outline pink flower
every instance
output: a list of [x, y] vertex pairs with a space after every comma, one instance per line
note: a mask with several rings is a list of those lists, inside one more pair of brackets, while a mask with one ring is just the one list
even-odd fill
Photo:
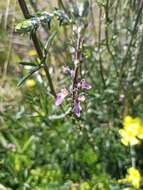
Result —
[[80, 102], [84, 102], [86, 98], [84, 97], [86, 96], [82, 95], [78, 97], [78, 99]]
[[57, 94], [56, 101], [55, 100], [55, 105], [58, 106], [62, 103], [65, 97], [69, 94], [67, 89], [65, 88], [60, 90], [62, 91], [61, 92]]
[[74, 70], [70, 70], [71, 79], [74, 80], [75, 76], [75, 71]]

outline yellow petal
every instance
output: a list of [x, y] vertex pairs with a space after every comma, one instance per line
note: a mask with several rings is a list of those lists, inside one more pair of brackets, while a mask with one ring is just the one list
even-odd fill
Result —
[[133, 118], [131, 116], [127, 115], [124, 119], [123, 124], [125, 126], [131, 123], [132, 123]]
[[32, 88], [36, 85], [36, 81], [32, 79], [30, 79], [25, 82], [26, 87], [31, 88]]
[[126, 139], [122, 138], [121, 141], [126, 147], [127, 145], [128, 147], [129, 143]]
[[130, 167], [132, 168], [129, 168], [127, 172], [128, 172], [128, 174], [126, 178], [128, 182], [132, 184], [135, 188], [139, 188], [140, 187], [141, 177], [140, 173], [136, 168]]
[[138, 138], [143, 140], [143, 125], [141, 125], [138, 131]]

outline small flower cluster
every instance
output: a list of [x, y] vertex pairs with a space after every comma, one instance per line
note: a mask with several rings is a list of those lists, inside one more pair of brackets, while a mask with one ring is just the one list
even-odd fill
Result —
[[[131, 184], [134, 188], [139, 189], [140, 187], [141, 179], [141, 175], [139, 171], [135, 168], [134, 167], [130, 167], [127, 171], [127, 174], [125, 178], [123, 179], [121, 179], [117, 182], [121, 183], [125, 183], [123, 184], [127, 183]], [[127, 187], [126, 189], [128, 189]]]
[[59, 22], [59, 25], [66, 25], [71, 23], [72, 21], [64, 11], [56, 9], [53, 13], [49, 13], [45, 11], [43, 12], [39, 12], [35, 15], [34, 15], [29, 19], [27, 19], [17, 24], [15, 30], [16, 28], [16, 32], [23, 33], [25, 33], [35, 31], [42, 25], [40, 24], [44, 25], [47, 25], [50, 30], [50, 26], [52, 21], [55, 16]]
[[[72, 112], [78, 117], [80, 117], [80, 114], [82, 109], [80, 103], [85, 101], [85, 99], [86, 99], [84, 95], [79, 95], [81, 90], [87, 90], [91, 89], [91, 85], [84, 80], [86, 79], [81, 79], [80, 81], [76, 82], [76, 85], [75, 83], [74, 88], [67, 90], [66, 88], [62, 89], [61, 90], [57, 95], [57, 97], [55, 103], [56, 106], [59, 106], [68, 95], [73, 96], [72, 100], [73, 98]], [[75, 71], [67, 67], [64, 67], [64, 73], [69, 75], [71, 79], [73, 82], [74, 84], [75, 75]]]
[[133, 118], [130, 116], [126, 116], [123, 122], [123, 124], [124, 128], [119, 130], [119, 134], [121, 135], [121, 141], [125, 146], [132, 145], [130, 146], [134, 145], [139, 144], [142, 139], [143, 141], [143, 121], [139, 118]]

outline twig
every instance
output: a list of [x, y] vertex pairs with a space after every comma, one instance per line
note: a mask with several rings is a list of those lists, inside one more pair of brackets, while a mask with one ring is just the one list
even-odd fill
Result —
[[[56, 95], [53, 84], [49, 71], [49, 69], [46, 63], [46, 61], [43, 54], [39, 40], [35, 32], [32, 32], [31, 37], [36, 50], [39, 57], [41, 61], [42, 63], [43, 61], [44, 67], [44, 68], [49, 84], [51, 92], [54, 97], [56, 97]], [[27, 19], [31, 18], [31, 15], [30, 14], [27, 6], [25, 0], [18, 0], [19, 4], [25, 18]]]
[[99, 14], [99, 26], [98, 41], [98, 48], [99, 58], [100, 72], [101, 77], [104, 89], [106, 87], [105, 78], [104, 79], [103, 68], [101, 56], [100, 50], [101, 36], [101, 28], [102, 22], [101, 24], [102, 10], [100, 7]]
[[132, 33], [131, 38], [129, 43], [128, 48], [124, 57], [122, 61], [120, 70], [119, 81], [119, 88], [122, 82], [122, 78], [124, 73], [124, 68], [127, 63], [127, 61], [131, 47], [134, 39], [134, 37], [137, 31], [137, 26], [139, 22], [141, 14], [142, 14], [143, 5], [143, 1], [142, 1], [138, 14], [136, 18]]
[[73, 104], [75, 99], [76, 93], [77, 84], [78, 70], [80, 61], [80, 57], [81, 51], [80, 52], [81, 40], [81, 36], [79, 30], [76, 31], [78, 31], [77, 35], [76, 46], [75, 50], [74, 65], [74, 72], [73, 87], [72, 86], [73, 94]]
[[106, 1], [106, 6], [104, 7], [105, 11], [105, 23], [106, 21], [105, 26], [105, 33], [106, 47], [109, 54], [113, 60], [114, 68], [115, 66], [116, 75], [118, 76], [119, 75], [116, 63], [116, 61], [111, 49], [110, 50], [109, 39], [109, 33], [108, 29], [110, 20], [109, 17], [109, 0]]
[[134, 167], [135, 169], [136, 165], [136, 155], [135, 150], [133, 146], [130, 146], [130, 150], [131, 162], [132, 167]]

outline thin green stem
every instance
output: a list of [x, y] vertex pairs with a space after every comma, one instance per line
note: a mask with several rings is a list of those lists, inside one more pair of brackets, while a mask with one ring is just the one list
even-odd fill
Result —
[[135, 150], [133, 146], [130, 146], [130, 150], [131, 162], [132, 167], [134, 167], [135, 169], [136, 165], [136, 155]]

